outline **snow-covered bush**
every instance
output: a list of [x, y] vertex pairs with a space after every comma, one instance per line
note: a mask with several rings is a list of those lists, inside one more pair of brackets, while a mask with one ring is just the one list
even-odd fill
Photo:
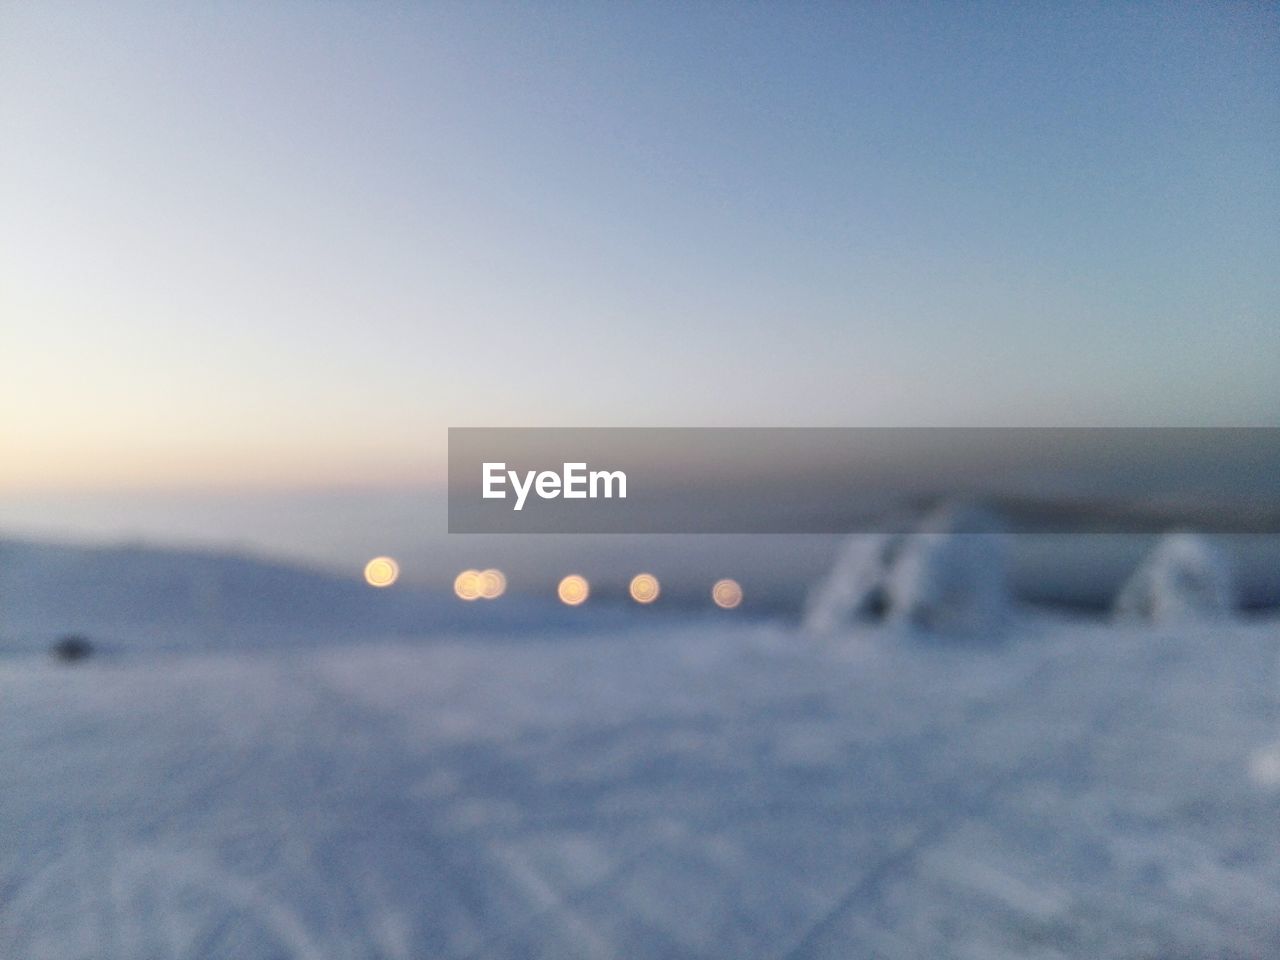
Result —
[[874, 622], [884, 619], [886, 612], [885, 582], [890, 562], [902, 539], [901, 535], [869, 534], [855, 534], [845, 540], [830, 571], [810, 592], [807, 598], [803, 624], [806, 630], [816, 633], [829, 633], [855, 622]]
[[1223, 551], [1203, 537], [1188, 533], [1173, 533], [1165, 536], [1139, 565], [1117, 595], [1113, 608], [1114, 614], [1121, 619], [1166, 623], [1219, 619], [1230, 616], [1236, 604], [1230, 561]]
[[1006, 542], [994, 518], [985, 512], [971, 508], [946, 507], [927, 517], [916, 534], [906, 538], [887, 575], [886, 590], [889, 620], [934, 633], [988, 635], [1002, 628], [1008, 609]]
[[945, 506], [927, 517], [913, 535], [865, 535], [850, 537], [828, 576], [812, 592], [803, 624], [812, 632], [829, 633], [852, 623], [887, 622], [937, 634], [992, 635], [1003, 626], [1008, 608], [1006, 545], [998, 523], [988, 512], [973, 508]]

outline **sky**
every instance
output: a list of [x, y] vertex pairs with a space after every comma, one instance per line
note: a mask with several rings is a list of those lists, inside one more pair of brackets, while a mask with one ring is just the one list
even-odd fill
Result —
[[1280, 419], [1280, 13], [1273, 4], [248, 4], [8, 4], [0, 16], [0, 491], [432, 484], [443, 481], [447, 426], [1276, 425]]

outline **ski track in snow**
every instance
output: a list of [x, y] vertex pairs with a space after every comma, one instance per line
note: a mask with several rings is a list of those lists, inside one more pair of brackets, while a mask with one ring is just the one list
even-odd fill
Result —
[[1149, 628], [1028, 620], [1017, 639], [983, 648], [917, 640], [902, 632], [866, 630], [819, 641], [777, 627], [705, 625], [510, 642], [414, 640], [227, 653], [127, 650], [70, 668], [24, 653], [0, 661], [0, 956], [28, 960], [90, 958], [621, 958], [718, 957], [805, 960], [833, 957], [1273, 957], [1280, 954], [1280, 788], [1250, 775], [1252, 759], [1280, 739], [1279, 632], [1275, 621]]

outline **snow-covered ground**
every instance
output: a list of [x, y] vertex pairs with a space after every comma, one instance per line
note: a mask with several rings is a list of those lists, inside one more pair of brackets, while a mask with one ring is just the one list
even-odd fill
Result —
[[[58, 664], [39, 648], [39, 606], [13, 592], [25, 579], [11, 568], [0, 581], [19, 616], [0, 625], [0, 958], [199, 958], [760, 958], [895, 957], [1267, 958], [1280, 953], [1280, 621], [1260, 618], [1152, 626], [1022, 614], [1000, 642], [951, 643], [888, 625], [812, 633], [737, 616], [590, 618], [577, 630], [538, 617], [488, 635], [402, 616], [390, 625], [371, 613], [367, 637], [306, 622], [281, 645], [157, 642], [175, 628], [164, 603], [112, 624], [114, 645], [79, 665]], [[251, 633], [251, 617], [212, 617], [230, 640]], [[96, 636], [92, 608], [83, 608], [75, 626]]]

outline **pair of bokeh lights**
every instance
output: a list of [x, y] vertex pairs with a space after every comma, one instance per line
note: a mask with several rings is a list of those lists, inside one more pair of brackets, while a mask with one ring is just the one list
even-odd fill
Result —
[[[506, 591], [507, 583], [505, 575], [498, 569], [475, 570], [469, 569], [459, 573], [454, 582], [454, 594], [463, 601], [492, 600], [501, 597]], [[399, 566], [393, 558], [375, 557], [366, 564], [364, 572], [366, 583], [377, 588], [391, 587], [399, 578]], [[590, 585], [586, 578], [577, 574], [571, 574], [561, 579], [557, 587], [557, 597], [564, 604], [575, 607], [584, 604], [590, 596]], [[630, 580], [628, 591], [631, 599], [640, 604], [647, 605], [656, 601], [661, 593], [660, 583], [654, 575], [640, 572]], [[742, 603], [743, 591], [737, 581], [727, 578], [716, 581], [711, 590], [712, 601], [721, 609], [734, 609]]]

